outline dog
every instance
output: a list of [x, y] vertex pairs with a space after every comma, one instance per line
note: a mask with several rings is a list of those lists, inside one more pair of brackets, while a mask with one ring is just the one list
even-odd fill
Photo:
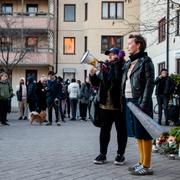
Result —
[[46, 112], [44, 111], [42, 111], [39, 113], [35, 111], [32, 111], [29, 115], [29, 119], [31, 126], [34, 121], [39, 122], [40, 125], [42, 125], [42, 124], [46, 119]]

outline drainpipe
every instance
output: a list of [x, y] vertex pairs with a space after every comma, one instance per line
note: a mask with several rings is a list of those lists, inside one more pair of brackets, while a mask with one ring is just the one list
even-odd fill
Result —
[[55, 35], [56, 39], [56, 47], [55, 54], [56, 52], [55, 59], [56, 57], [55, 62], [55, 74], [59, 73], [58, 72], [58, 37], [59, 23], [59, 0], [57, 0], [56, 3], [56, 19], [55, 17], [56, 21], [56, 37]]

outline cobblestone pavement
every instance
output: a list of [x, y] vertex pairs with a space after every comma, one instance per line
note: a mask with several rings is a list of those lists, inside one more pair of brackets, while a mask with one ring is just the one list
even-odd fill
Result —
[[109, 146], [107, 158], [108, 162], [103, 165], [93, 165], [93, 159], [99, 154], [99, 142], [98, 144], [99, 129], [94, 127], [90, 122], [83, 122], [79, 121], [73, 122], [68, 120], [59, 127], [54, 124], [51, 126], [40, 126], [37, 123], [30, 127], [29, 122], [24, 120], [20, 121], [16, 119], [18, 114], [10, 114], [9, 121], [10, 125], [9, 127], [1, 126], [0, 129], [0, 180], [77, 180], [75, 179], [84, 180], [142, 180], [175, 180], [180, 179], [180, 160], [168, 160], [165, 156], [158, 154], [153, 154], [152, 163], [155, 175], [151, 176], [141, 177], [131, 176], [127, 170], [130, 165], [137, 162], [138, 158], [138, 153], [136, 143], [133, 138], [129, 138], [126, 153], [126, 164], [122, 166], [115, 166], [113, 162], [116, 155], [116, 134], [113, 126], [111, 141]]

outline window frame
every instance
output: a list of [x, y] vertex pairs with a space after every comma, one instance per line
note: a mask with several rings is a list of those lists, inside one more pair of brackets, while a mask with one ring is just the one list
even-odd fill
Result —
[[[74, 37], [63, 37], [63, 55], [75, 55], [76, 49], [76, 38]], [[65, 50], [65, 39], [68, 39], [66, 38], [70, 38], [74, 39], [74, 52], [72, 53], [66, 53]]]
[[[3, 3], [1, 9], [2, 13], [6, 15], [13, 15], [13, 3]], [[12, 12], [11, 13], [7, 13], [3, 11], [4, 6], [8, 6], [7, 5], [11, 6], [12, 10]]]
[[166, 64], [164, 60], [163, 62], [161, 62], [157, 64], [158, 66], [158, 74], [159, 76], [161, 71], [164, 67], [165, 69]]
[[8, 36], [0, 36], [0, 49], [4, 50], [11, 49], [12, 49], [13, 45], [13, 40], [11, 36], [10, 37]]
[[[64, 4], [64, 22], [76, 22], [76, 4]], [[67, 7], [68, 6], [73, 6], [74, 8], [74, 20], [65, 20], [65, 7]]]
[[[101, 51], [102, 55], [107, 49], [113, 48], [111, 47], [116, 47], [120, 49], [124, 49], [123, 48], [124, 37], [123, 36], [109, 35], [102, 35], [101, 38]], [[103, 49], [103, 43], [102, 40], [103, 42], [103, 37], [105, 39], [106, 37], [107, 41], [107, 45], [104, 45], [104, 46], [108, 46], [107, 47]], [[115, 45], [114, 43], [114, 45], [110, 42], [114, 39], [111, 39], [114, 38]], [[120, 44], [117, 43], [117, 39], [120, 38], [120, 42], [121, 40]]]
[[166, 37], [166, 18], [164, 17], [159, 21], [158, 22], [158, 42], [161, 43], [161, 42], [165, 41]]
[[[28, 52], [29, 51], [33, 52], [36, 51], [38, 48], [38, 40], [39, 40], [37, 36], [27, 36], [25, 39], [25, 46]], [[33, 45], [28, 45], [28, 40], [29, 38], [36, 39], [36, 43]]]
[[[26, 11], [29, 17], [30, 16], [35, 16], [36, 14], [37, 13], [38, 13], [39, 6], [37, 5], [39, 4], [26, 4]], [[37, 8], [37, 12], [33, 12], [32, 14], [32, 12], [28, 12], [28, 8], [31, 7], [36, 7]]]
[[[104, 20], [113, 20], [120, 19], [124, 19], [124, 2], [120, 1], [102, 1], [101, 8], [101, 19]], [[111, 18], [110, 15], [110, 5], [111, 3], [115, 3], [115, 8], [116, 6], [115, 11], [115, 18]], [[122, 17], [118, 18], [117, 15], [117, 4], [122, 4]], [[107, 3], [108, 5], [108, 10], [107, 14], [108, 12], [108, 17], [106, 18], [107, 17], [103, 17], [103, 4], [104, 4]]]

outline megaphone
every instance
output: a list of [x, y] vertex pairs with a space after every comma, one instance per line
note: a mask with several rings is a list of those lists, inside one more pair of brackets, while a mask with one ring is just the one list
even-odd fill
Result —
[[96, 67], [99, 62], [89, 51], [86, 51], [80, 61], [81, 64], [85, 63], [86, 64], [91, 65], [95, 67]]

